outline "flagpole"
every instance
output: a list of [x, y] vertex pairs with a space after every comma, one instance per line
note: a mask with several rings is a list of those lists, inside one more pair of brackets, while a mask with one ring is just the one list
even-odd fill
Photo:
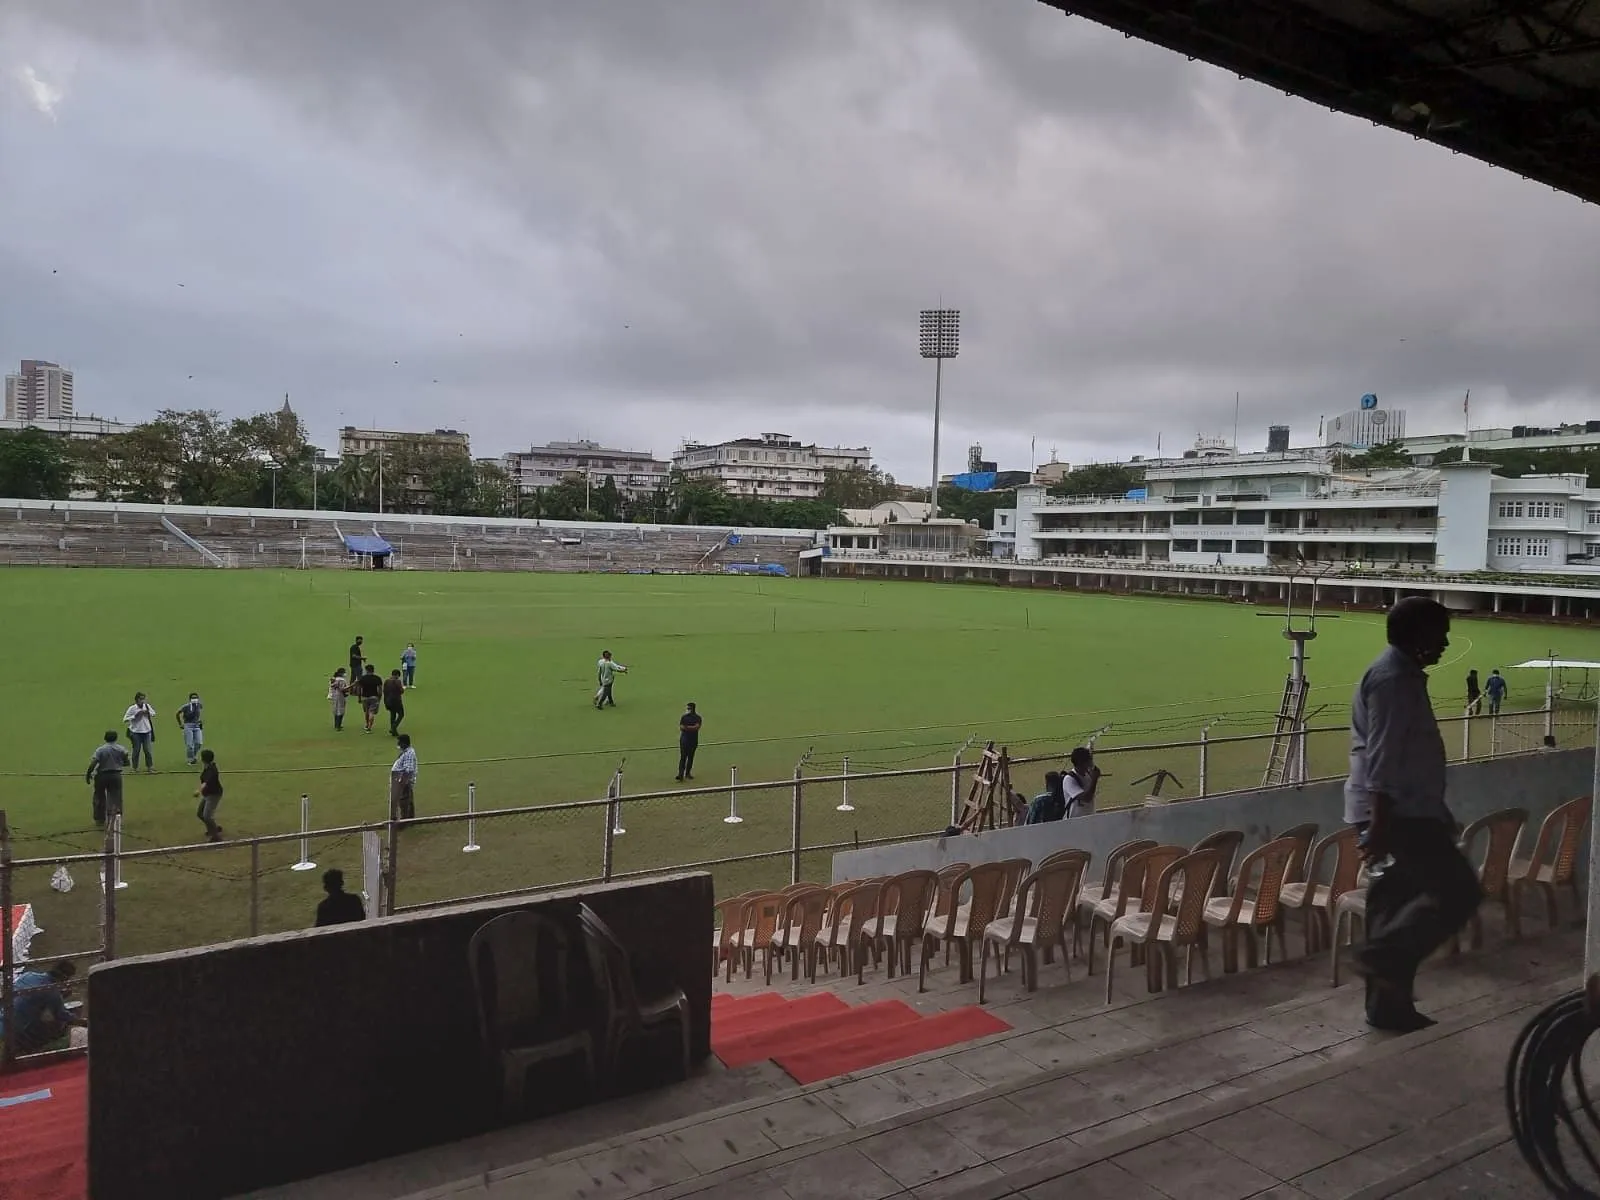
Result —
[[1470, 387], [1465, 394], [1463, 407], [1465, 432], [1462, 460], [1464, 462], [1470, 461]]

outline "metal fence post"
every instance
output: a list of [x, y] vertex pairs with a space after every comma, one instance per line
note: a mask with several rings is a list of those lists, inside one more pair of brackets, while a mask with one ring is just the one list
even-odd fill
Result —
[[1199, 761], [1197, 789], [1199, 797], [1204, 798], [1208, 795], [1209, 739], [1209, 725], [1202, 727], [1199, 740]]
[[951, 810], [950, 825], [958, 824], [961, 810], [961, 781], [963, 766], [963, 758], [965, 746], [957, 750], [953, 758], [951, 780]]
[[1543, 743], [1546, 748], [1552, 749], [1556, 747], [1555, 727], [1554, 723], [1555, 715], [1555, 699], [1553, 686], [1548, 693], [1545, 709], [1545, 729]]
[[602, 853], [601, 876], [603, 882], [609, 882], [612, 877], [614, 865], [615, 836], [619, 805], [617, 779], [615, 774], [608, 784], [606, 798], [608, 802], [603, 810], [604, 827]]
[[0, 1012], [7, 1015], [3, 1028], [3, 1038], [0, 1042], [0, 1069], [7, 1068], [13, 1063], [15, 1055], [15, 1020], [10, 1018], [15, 1012], [15, 976], [14, 931], [11, 915], [13, 891], [11, 840], [5, 811], [0, 810], [0, 935], [3, 939], [3, 964], [0, 968]]
[[397, 805], [391, 796], [389, 818], [387, 825], [387, 852], [383, 875], [384, 881], [383, 894], [380, 898], [380, 915], [391, 915], [395, 912], [398, 878], [398, 822], [396, 818]]
[[118, 868], [115, 841], [115, 821], [107, 827], [104, 843], [101, 872], [103, 903], [103, 936], [105, 961], [113, 961], [116, 957], [116, 895], [115, 878]]
[[1462, 721], [1462, 750], [1461, 761], [1465, 762], [1471, 759], [1471, 739], [1472, 715], [1469, 708]]
[[260, 929], [260, 840], [252, 838], [250, 845], [250, 894], [249, 898], [250, 936], [258, 936]]
[[791, 884], [799, 884], [801, 877], [802, 813], [803, 805], [803, 772], [801, 767], [797, 765], [794, 772], [792, 800], [791, 880]]

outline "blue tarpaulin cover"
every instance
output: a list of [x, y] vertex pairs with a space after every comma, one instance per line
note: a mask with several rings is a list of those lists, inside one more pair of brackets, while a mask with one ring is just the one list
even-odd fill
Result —
[[393, 553], [393, 547], [381, 537], [374, 535], [352, 535], [348, 534], [343, 537], [348, 552], [356, 554], [375, 555], [389, 555]]

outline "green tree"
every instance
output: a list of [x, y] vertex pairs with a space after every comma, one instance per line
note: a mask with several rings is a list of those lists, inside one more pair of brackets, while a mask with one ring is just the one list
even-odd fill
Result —
[[70, 497], [74, 471], [74, 462], [64, 438], [36, 428], [25, 428], [17, 431], [0, 431], [0, 497], [24, 499], [56, 500]]
[[1335, 465], [1347, 469], [1371, 469], [1404, 468], [1414, 466], [1413, 460], [1401, 440], [1397, 439], [1371, 447], [1360, 453], [1339, 452], [1335, 456]]
[[1144, 474], [1141, 469], [1120, 464], [1092, 464], [1077, 468], [1067, 473], [1061, 481], [1049, 488], [1049, 494], [1057, 496], [1123, 496], [1128, 491], [1144, 486]]
[[836, 509], [853, 508], [869, 508], [885, 500], [892, 499], [898, 495], [899, 489], [892, 476], [886, 474], [876, 467], [853, 466], [842, 470], [826, 469], [819, 499]]

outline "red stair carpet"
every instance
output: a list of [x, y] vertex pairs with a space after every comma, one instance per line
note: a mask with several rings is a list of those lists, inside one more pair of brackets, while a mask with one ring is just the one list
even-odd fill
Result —
[[87, 1119], [87, 1060], [79, 1060], [0, 1076], [0, 1200], [86, 1200]]
[[970, 1006], [926, 1017], [897, 999], [852, 1007], [832, 992], [821, 992], [790, 1000], [767, 991], [744, 997], [715, 994], [712, 1011], [712, 1049], [725, 1066], [735, 1068], [771, 1058], [801, 1085], [816, 1082], [1009, 1030], [1010, 1025], [982, 1009]]

